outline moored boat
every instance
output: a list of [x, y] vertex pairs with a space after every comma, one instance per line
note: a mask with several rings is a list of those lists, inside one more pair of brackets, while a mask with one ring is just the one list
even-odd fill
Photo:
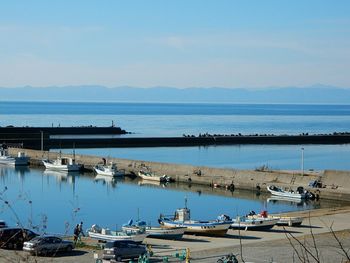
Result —
[[0, 148], [0, 164], [10, 165], [17, 166], [23, 166], [28, 165], [29, 161], [30, 158], [23, 152], [20, 151], [18, 152], [16, 157], [13, 157], [8, 154], [8, 149], [6, 148]]
[[67, 171], [71, 172], [74, 171], [80, 171], [82, 167], [82, 165], [75, 162], [75, 159], [68, 157], [57, 157], [57, 159], [53, 160], [42, 160], [43, 163], [46, 169], [50, 170]]
[[93, 168], [96, 174], [101, 175], [115, 177], [119, 177], [124, 176], [125, 172], [117, 169], [117, 167], [115, 163], [111, 162], [107, 165], [99, 164], [97, 165]]
[[221, 219], [205, 221], [203, 220], [190, 220], [190, 209], [186, 208], [177, 209], [174, 217], [165, 216], [161, 215], [158, 221], [163, 228], [186, 227], [185, 232], [187, 234], [196, 234], [214, 236], [224, 236], [227, 232], [232, 222], [233, 221], [227, 220], [221, 220]]
[[127, 240], [132, 240], [136, 242], [141, 242], [145, 239], [147, 235], [145, 232], [141, 232], [136, 230], [120, 231], [113, 231], [107, 228], [102, 228], [97, 225], [93, 225], [90, 229], [86, 230], [89, 237], [102, 241], [106, 241]]
[[306, 197], [306, 193], [303, 188], [304, 187], [298, 187], [297, 191], [289, 190], [284, 190], [281, 188], [273, 185], [269, 185], [268, 187], [267, 185], [267, 190], [273, 195], [284, 197], [292, 198], [297, 199], [305, 199]]
[[149, 171], [141, 170], [138, 172], [138, 176], [144, 180], [147, 180], [159, 182], [169, 182], [173, 179], [169, 176], [165, 175], [159, 176]]

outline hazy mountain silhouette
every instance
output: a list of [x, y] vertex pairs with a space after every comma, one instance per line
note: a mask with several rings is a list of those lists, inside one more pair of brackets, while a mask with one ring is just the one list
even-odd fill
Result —
[[292, 87], [251, 89], [237, 88], [233, 89], [212, 87], [214, 88], [190, 88], [182, 89], [167, 87], [139, 88], [133, 87], [121, 87], [109, 88], [102, 86], [85, 85], [81, 86], [45, 87], [33, 87], [29, 86], [13, 88], [0, 88], [0, 101], [75, 101], [118, 102], [200, 102], [223, 103], [325, 103], [350, 104], [350, 89], [319, 85], [321, 84], [308, 87]]

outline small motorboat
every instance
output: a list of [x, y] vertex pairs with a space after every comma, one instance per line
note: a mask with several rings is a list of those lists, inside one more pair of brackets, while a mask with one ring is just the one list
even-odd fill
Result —
[[93, 168], [96, 173], [96, 174], [101, 175], [115, 177], [120, 177], [125, 175], [125, 172], [121, 170], [118, 170], [117, 166], [115, 163], [111, 162], [107, 165], [106, 163], [97, 165]]
[[26, 156], [25, 152], [21, 152], [21, 151], [18, 152], [16, 157], [13, 157], [8, 154], [8, 150], [5, 146], [5, 148], [1, 147], [3, 148], [0, 148], [0, 164], [10, 165], [17, 166], [23, 166], [28, 165], [30, 157]]
[[272, 195], [284, 197], [298, 199], [305, 199], [306, 197], [306, 192], [305, 192], [303, 187], [298, 187], [297, 191], [289, 190], [284, 190], [281, 188], [273, 185], [269, 185], [268, 187], [267, 185], [267, 189]]
[[88, 236], [94, 239], [96, 239], [102, 241], [107, 241], [126, 240], [130, 240], [141, 243], [146, 237], [148, 235], [144, 232], [141, 232], [137, 230], [117, 231], [113, 231], [107, 228], [102, 228], [95, 224], [89, 229], [87, 231]]
[[269, 218], [277, 218], [278, 220], [277, 225], [282, 226], [301, 226], [302, 222], [303, 222], [303, 218], [301, 217], [296, 217], [278, 216], [269, 216]]
[[215, 220], [203, 221], [205, 220], [190, 220], [190, 209], [186, 208], [177, 209], [174, 216], [167, 216], [161, 215], [158, 221], [162, 227], [166, 228], [185, 227], [185, 234], [196, 234], [212, 236], [225, 236], [232, 222], [231, 220], [223, 219], [219, 218]]
[[186, 229], [185, 227], [181, 227], [167, 228], [161, 227], [147, 226], [146, 222], [144, 221], [137, 221], [134, 225], [132, 218], [128, 223], [122, 226], [122, 230], [127, 231], [135, 230], [139, 230], [140, 232], [144, 232], [148, 235], [146, 236], [152, 238], [167, 239], [174, 240], [181, 239]]
[[141, 170], [138, 172], [138, 176], [144, 180], [147, 180], [159, 182], [168, 182], [172, 181], [172, 178], [170, 176], [164, 175], [160, 176], [156, 175], [152, 172], [143, 170]]
[[263, 230], [268, 230], [275, 226], [277, 223], [279, 219], [273, 218], [268, 218], [257, 216], [258, 217], [242, 216], [237, 216], [236, 219], [233, 219], [233, 223], [231, 224], [231, 228], [235, 229], [254, 230], [260, 231]]

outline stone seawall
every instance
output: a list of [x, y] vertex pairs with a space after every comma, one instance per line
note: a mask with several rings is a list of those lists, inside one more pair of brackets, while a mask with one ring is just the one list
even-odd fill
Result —
[[[137, 160], [133, 160], [114, 158], [109, 158], [109, 161], [116, 162], [119, 169], [125, 169], [127, 174], [136, 174], [143, 167], [148, 167], [155, 173], [161, 175], [165, 174], [173, 177], [176, 181], [194, 184], [207, 185], [215, 187], [228, 187], [233, 184], [236, 189], [255, 190], [266, 192], [266, 186], [272, 184], [283, 187], [296, 189], [298, 186], [302, 186], [316, 194], [321, 198], [348, 201], [350, 201], [350, 171], [342, 171], [328, 170], [319, 172], [311, 171], [305, 172], [303, 176], [299, 171], [286, 171], [276, 170], [266, 171], [226, 169], [168, 163], [152, 162]], [[59, 153], [51, 152], [44, 152], [26, 149], [26, 154], [31, 157], [31, 165], [42, 165], [40, 160], [46, 158], [55, 159]], [[102, 161], [101, 157], [77, 154], [75, 157], [78, 163], [84, 164], [85, 168], [91, 170], [93, 166]], [[319, 180], [323, 186], [322, 188], [312, 188], [308, 187], [309, 182], [313, 180]], [[11, 147], [10, 153], [16, 155], [19, 150]], [[63, 154], [66, 156], [73, 156], [68, 154]]]

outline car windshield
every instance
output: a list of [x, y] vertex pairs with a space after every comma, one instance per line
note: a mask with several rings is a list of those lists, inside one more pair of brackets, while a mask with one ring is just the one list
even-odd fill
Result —
[[35, 242], [39, 242], [43, 240], [43, 237], [33, 237], [35, 238], [31, 239], [31, 243], [32, 241]]

